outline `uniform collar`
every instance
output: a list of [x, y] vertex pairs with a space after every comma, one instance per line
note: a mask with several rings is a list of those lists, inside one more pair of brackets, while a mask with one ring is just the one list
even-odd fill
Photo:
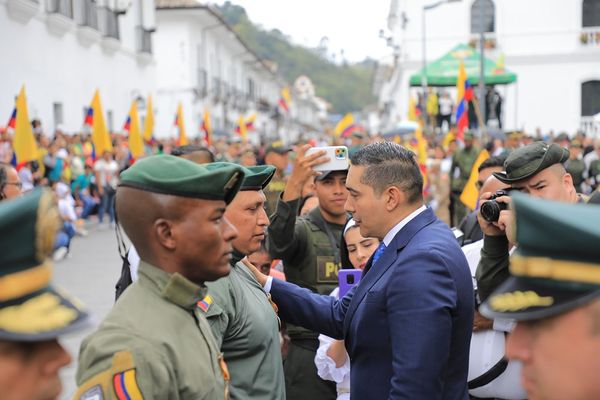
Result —
[[194, 309], [198, 301], [202, 300], [207, 295], [207, 289], [205, 285], [200, 286], [192, 282], [178, 273], [171, 274], [144, 261], [140, 261], [139, 270], [139, 281], [141, 285], [149, 287], [151, 290], [172, 303], [189, 310]]

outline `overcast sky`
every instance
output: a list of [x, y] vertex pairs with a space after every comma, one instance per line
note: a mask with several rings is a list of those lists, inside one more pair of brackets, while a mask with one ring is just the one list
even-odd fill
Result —
[[[295, 43], [310, 47], [317, 47], [321, 39], [326, 36], [329, 40], [329, 53], [336, 53], [338, 61], [340, 56], [340, 50], [343, 49], [345, 58], [349, 61], [362, 61], [366, 56], [377, 59], [391, 53], [391, 49], [387, 48], [383, 39], [379, 38], [379, 30], [386, 28], [386, 21], [391, 0], [376, 0], [372, 1], [358, 0], [305, 0], [301, 1], [285, 0], [232, 0], [232, 3], [240, 5], [244, 7], [252, 21], [259, 24], [268, 29], [278, 29], [292, 38]], [[225, 0], [212, 0], [217, 3], [222, 4]]]

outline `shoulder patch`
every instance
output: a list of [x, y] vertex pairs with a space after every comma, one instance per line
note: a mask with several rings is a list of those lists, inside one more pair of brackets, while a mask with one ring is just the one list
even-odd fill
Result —
[[198, 307], [205, 313], [208, 311], [213, 301], [212, 297], [210, 295], [206, 295], [205, 298], [197, 303]]
[[119, 400], [141, 400], [144, 398], [142, 396], [136, 380], [136, 372], [134, 368], [129, 370], [118, 373], [113, 376], [113, 387], [115, 391], [116, 397]]

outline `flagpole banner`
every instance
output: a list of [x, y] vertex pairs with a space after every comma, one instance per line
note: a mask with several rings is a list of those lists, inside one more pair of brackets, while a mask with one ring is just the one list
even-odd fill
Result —
[[178, 137], [177, 146], [184, 146], [189, 144], [185, 128], [183, 113], [183, 107], [181, 103], [179, 103], [177, 110], [175, 121], [175, 125], [178, 130]]
[[146, 116], [145, 120], [143, 137], [146, 142], [153, 142], [154, 120], [154, 115], [152, 97], [150, 94], [148, 97], [146, 109]]
[[87, 112], [84, 124], [90, 126], [92, 131], [92, 140], [94, 148], [95, 157], [101, 157], [104, 152], [113, 152], [112, 142], [104, 119], [100, 96], [100, 92], [98, 88], [94, 94], [91, 105]]
[[144, 146], [142, 136], [140, 128], [139, 117], [137, 106], [137, 101], [133, 100], [128, 116], [124, 125], [124, 129], [128, 134], [128, 143], [131, 159], [134, 161], [138, 159], [139, 157], [143, 157], [145, 153], [144, 150]]
[[[33, 132], [29, 117], [26, 97], [25, 86], [23, 85], [17, 98], [16, 103], [15, 111], [13, 111], [14, 119], [14, 127], [13, 148], [16, 158], [16, 166], [19, 167], [23, 165], [27, 162], [36, 160], [39, 155], [36, 141]], [[11, 122], [13, 118], [11, 117]]]
[[470, 208], [469, 209], [473, 210], [477, 207], [477, 203], [479, 199], [479, 191], [476, 186], [476, 182], [478, 177], [478, 170], [480, 165], [486, 160], [490, 157], [488, 151], [484, 149], [480, 153], [478, 157], [473, 165], [469, 178], [459, 198], [463, 204]]

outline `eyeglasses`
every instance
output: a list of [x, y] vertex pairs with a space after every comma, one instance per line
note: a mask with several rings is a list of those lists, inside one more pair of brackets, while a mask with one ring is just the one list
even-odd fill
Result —
[[23, 185], [21, 182], [6, 182], [5, 185], [13, 185], [19, 189], [22, 189]]

